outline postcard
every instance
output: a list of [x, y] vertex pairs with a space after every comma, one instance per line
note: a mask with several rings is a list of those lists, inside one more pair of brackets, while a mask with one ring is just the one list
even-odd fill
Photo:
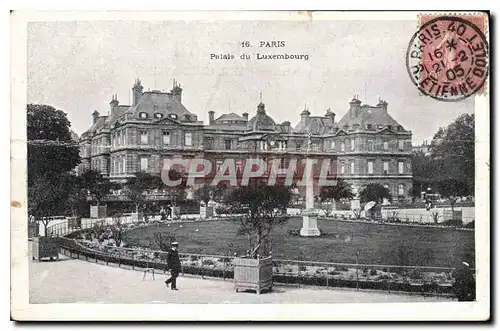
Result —
[[100, 11], [15, 11], [11, 13], [11, 315], [14, 320], [81, 321], [291, 320], [346, 321], [373, 320], [484, 321], [490, 319], [490, 130], [490, 21], [488, 12], [366, 11], [242, 11], [236, 12]]

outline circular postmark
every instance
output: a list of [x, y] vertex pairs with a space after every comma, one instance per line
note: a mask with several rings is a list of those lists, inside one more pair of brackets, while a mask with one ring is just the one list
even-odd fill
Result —
[[450, 16], [451, 17], [439, 17], [428, 21], [415, 33], [410, 41], [406, 54], [406, 64], [408, 72], [413, 82], [423, 94], [442, 101], [459, 101], [479, 92], [484, 86], [488, 73], [488, 46], [485, 36], [477, 26], [471, 22], [462, 18]]

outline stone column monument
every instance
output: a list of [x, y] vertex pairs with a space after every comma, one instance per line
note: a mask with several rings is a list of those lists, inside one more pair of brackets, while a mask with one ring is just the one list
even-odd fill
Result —
[[[308, 169], [307, 165], [309, 160], [306, 160], [306, 169], [304, 174], [306, 181], [306, 209], [302, 212], [303, 224], [302, 228], [300, 231], [300, 236], [320, 236], [320, 232], [317, 225], [317, 213], [314, 208], [314, 189], [313, 191], [314, 180], [312, 172], [312, 169]], [[309, 134], [308, 149], [309, 152], [310, 146], [311, 138]]]

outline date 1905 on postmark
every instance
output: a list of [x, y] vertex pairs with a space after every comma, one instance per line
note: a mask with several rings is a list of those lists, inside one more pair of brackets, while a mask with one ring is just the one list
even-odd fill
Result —
[[465, 16], [461, 17], [449, 16], [443, 16], [427, 20], [413, 36], [409, 44], [406, 54], [406, 64], [408, 72], [413, 82], [423, 94], [442, 101], [459, 101], [482, 91], [488, 74], [488, 44], [484, 34], [473, 21]]

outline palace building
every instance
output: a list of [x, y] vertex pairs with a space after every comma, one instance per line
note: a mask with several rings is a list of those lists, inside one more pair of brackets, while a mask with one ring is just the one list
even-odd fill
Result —
[[115, 96], [111, 98], [109, 113], [103, 116], [97, 111], [92, 112], [92, 126], [82, 134], [79, 141], [82, 161], [78, 169], [80, 173], [88, 169], [95, 169], [115, 182], [124, 182], [138, 171], [145, 171], [160, 175], [165, 160], [178, 157], [187, 158], [204, 158], [213, 160], [215, 166], [220, 166], [225, 158], [236, 158], [236, 166], [240, 171], [245, 159], [252, 157], [261, 158], [267, 162], [275, 158], [281, 158], [283, 170], [287, 168], [287, 160], [306, 156], [320, 160], [329, 159], [332, 165], [328, 174], [346, 179], [352, 185], [354, 192], [359, 192], [365, 184], [376, 182], [389, 188], [394, 198], [410, 196], [412, 179], [411, 160], [412, 146], [411, 141], [412, 133], [404, 128], [389, 115], [387, 102], [382, 100], [375, 106], [363, 105], [356, 96], [349, 104], [349, 111], [337, 122], [335, 112], [328, 109], [323, 116], [314, 116], [305, 108], [300, 114], [301, 120], [293, 126], [290, 122], [276, 123], [262, 101], [257, 105], [256, 109], [240, 114], [235, 113], [217, 114], [213, 111], [208, 111], [209, 119], [208, 124], [201, 122], [195, 113], [189, 111], [182, 103], [182, 88], [175, 80], [170, 93], [157, 90], [145, 91], [139, 79], [132, 87], [133, 100], [131, 105], [121, 105]]

